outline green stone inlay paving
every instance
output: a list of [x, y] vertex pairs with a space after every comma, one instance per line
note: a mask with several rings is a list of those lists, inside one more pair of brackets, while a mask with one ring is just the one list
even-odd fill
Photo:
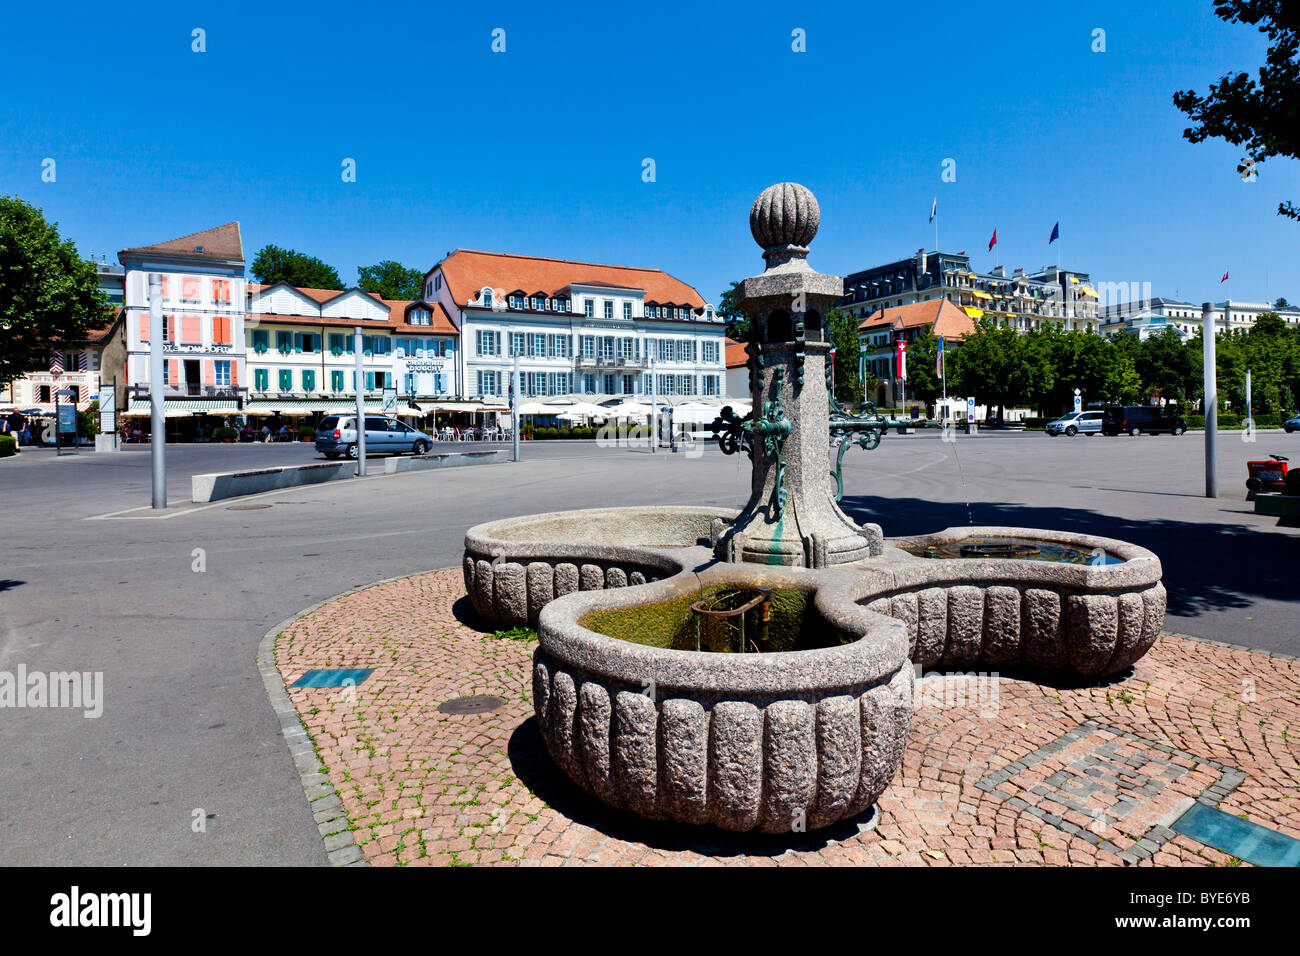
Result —
[[1286, 835], [1198, 802], [1172, 824], [1172, 830], [1258, 866], [1279, 867], [1300, 867], [1300, 841]]

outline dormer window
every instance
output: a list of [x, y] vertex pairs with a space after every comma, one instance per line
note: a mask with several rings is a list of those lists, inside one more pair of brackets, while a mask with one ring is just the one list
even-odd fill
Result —
[[483, 306], [490, 307], [493, 305], [493, 293], [492, 289], [488, 287], [484, 287], [480, 293], [480, 302]]

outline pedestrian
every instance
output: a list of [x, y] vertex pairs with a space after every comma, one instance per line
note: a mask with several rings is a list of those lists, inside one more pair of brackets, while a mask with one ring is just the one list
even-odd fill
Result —
[[27, 421], [24, 419], [21, 430], [19, 434], [19, 441], [20, 445], [26, 446], [30, 444], [30, 431]]
[[264, 423], [261, 429], [261, 434], [263, 443], [270, 443], [271, 431], [268, 425]]

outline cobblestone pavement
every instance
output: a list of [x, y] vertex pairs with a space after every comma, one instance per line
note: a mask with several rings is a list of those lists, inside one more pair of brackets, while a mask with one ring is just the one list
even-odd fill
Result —
[[[277, 642], [276, 661], [287, 685], [314, 668], [375, 668], [374, 673], [356, 688], [290, 688], [289, 693], [340, 797], [361, 852], [373, 864], [910, 865], [994, 864], [1103, 865], [1231, 865], [1239, 862], [1168, 828], [1196, 799], [1300, 839], [1300, 661], [1164, 635], [1129, 675], [1099, 686], [1044, 684], [1027, 679], [925, 676], [918, 688], [918, 707], [902, 770], [881, 799], [876, 817], [811, 834], [754, 837], [641, 821], [609, 810], [577, 789], [550, 763], [531, 714], [531, 641], [485, 634], [464, 597], [461, 571], [455, 568], [398, 580], [344, 596], [295, 621]], [[440, 703], [468, 695], [496, 695], [506, 702], [493, 712], [462, 715], [439, 712]]]

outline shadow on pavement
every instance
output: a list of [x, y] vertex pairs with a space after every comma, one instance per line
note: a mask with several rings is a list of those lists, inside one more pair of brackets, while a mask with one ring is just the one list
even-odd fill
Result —
[[856, 837], [878, 811], [874, 807], [858, 817], [812, 833], [770, 834], [744, 834], [725, 831], [712, 826], [692, 826], [663, 821], [649, 821], [628, 812], [615, 810], [581, 790], [552, 761], [541, 737], [535, 717], [530, 717], [515, 730], [508, 743], [508, 754], [514, 773], [533, 794], [570, 820], [597, 830], [611, 838], [667, 851], [690, 851], [712, 856], [778, 856], [790, 850], [814, 852], [838, 842]]
[[[1297, 602], [1300, 596], [1295, 577], [1300, 541], [1295, 537], [1245, 525], [1159, 519], [1128, 519], [1088, 510], [975, 501], [972, 506], [976, 525], [1005, 525], [1075, 532], [1120, 539], [1149, 549], [1159, 556], [1168, 593], [1168, 614], [1188, 618], [1210, 610], [1249, 607], [1253, 599]], [[858, 522], [875, 521], [882, 525], [887, 536], [923, 534], [968, 524], [966, 504], [917, 499], [845, 495], [840, 507]]]

